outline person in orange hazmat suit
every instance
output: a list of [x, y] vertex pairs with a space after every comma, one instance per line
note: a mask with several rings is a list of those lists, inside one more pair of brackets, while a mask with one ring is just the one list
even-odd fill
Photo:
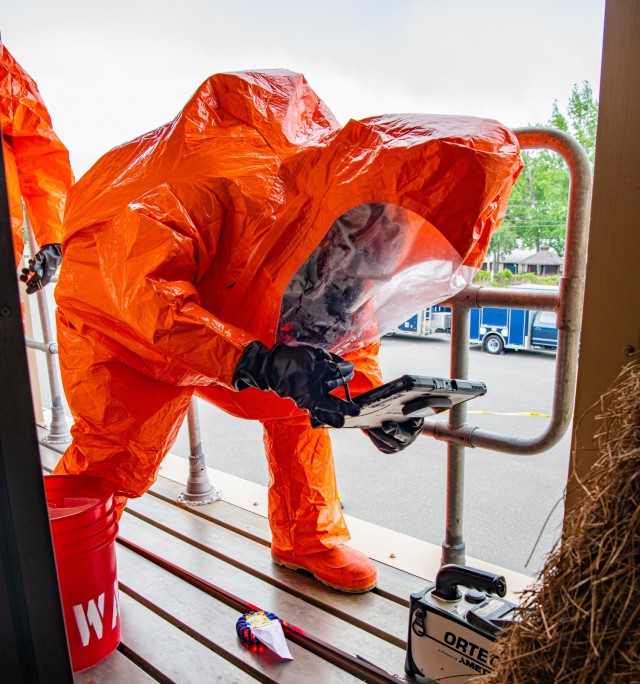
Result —
[[[104, 478], [115, 485], [120, 513], [129, 497], [140, 497], [154, 482], [161, 463], [175, 439], [194, 394], [237, 416], [262, 422], [269, 473], [268, 499], [273, 561], [287, 567], [308, 570], [319, 580], [342, 591], [363, 592], [376, 585], [376, 568], [368, 557], [347, 545], [350, 536], [340, 508], [328, 426], [339, 427], [355, 410], [343, 393], [346, 381], [353, 396], [383, 383], [376, 356], [381, 335], [419, 309], [449, 296], [468, 284], [481, 263], [492, 233], [506, 212], [509, 192], [522, 166], [516, 135], [495, 121], [466, 117], [390, 115], [348, 122], [343, 128], [301, 75], [281, 69], [220, 74], [207, 78], [174, 120], [107, 153], [72, 187], [65, 215], [64, 259], [56, 292], [59, 351], [64, 388], [74, 418], [73, 441], [53, 472], [85, 473]], [[382, 451], [400, 451], [420, 434], [421, 419], [370, 430], [371, 439]]]
[[73, 180], [68, 151], [53, 130], [51, 119], [34, 81], [16, 61], [0, 40], [0, 118], [10, 216], [13, 235], [15, 262], [18, 269], [24, 248], [24, 225], [23, 202], [39, 248], [22, 271], [20, 279], [27, 284], [27, 293], [31, 294], [49, 283], [61, 261], [62, 227], [64, 204]]

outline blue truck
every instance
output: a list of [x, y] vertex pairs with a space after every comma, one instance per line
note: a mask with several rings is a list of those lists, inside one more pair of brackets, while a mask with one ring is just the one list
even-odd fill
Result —
[[547, 311], [487, 307], [480, 309], [472, 309], [470, 319], [470, 343], [481, 343], [484, 351], [491, 354], [500, 354], [506, 349], [520, 350], [525, 349], [539, 349], [556, 350], [558, 342], [558, 332], [555, 312]]
[[[490, 354], [500, 354], [506, 349], [516, 350], [535, 349], [556, 350], [558, 342], [558, 332], [555, 312], [535, 310], [524, 310], [502, 307], [489, 307], [480, 309], [472, 309], [470, 313], [470, 344], [481, 344], [483, 350]], [[451, 311], [449, 307], [433, 306], [420, 312], [401, 325], [394, 329], [393, 333], [424, 337], [435, 332], [451, 332]], [[556, 288], [543, 288], [557, 290]]]

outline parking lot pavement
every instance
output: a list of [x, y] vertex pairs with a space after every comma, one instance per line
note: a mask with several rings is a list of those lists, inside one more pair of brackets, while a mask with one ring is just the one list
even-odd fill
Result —
[[[559, 534], [563, 511], [562, 500], [568, 467], [570, 440], [568, 433], [556, 447], [536, 456], [513, 456], [480, 449], [466, 449], [465, 471], [464, 530], [467, 555], [533, 576]], [[445, 527], [445, 491], [447, 460], [446, 443], [424, 436], [402, 453], [390, 456], [380, 453], [359, 430], [334, 430], [332, 436], [340, 496], [348, 514], [438, 545], [443, 542]], [[468, 403], [468, 423], [503, 434], [533, 437], [543, 432], [551, 406], [556, 354], [545, 352], [513, 352], [494, 357], [475, 347], [470, 348], [469, 378], [487, 383], [487, 394]], [[200, 401], [199, 408], [203, 446], [209, 466], [266, 486], [268, 477], [262, 443], [262, 429], [260, 423], [238, 419]], [[384, 337], [379, 358], [386, 381], [406, 373], [449, 377], [450, 344], [447, 335], [434, 335], [426, 339]], [[188, 434], [184, 426], [171, 452], [185, 457], [189, 455]]]

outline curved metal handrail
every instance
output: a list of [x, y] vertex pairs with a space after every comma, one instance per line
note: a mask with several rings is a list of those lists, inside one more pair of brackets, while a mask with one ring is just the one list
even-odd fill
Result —
[[[558, 294], [543, 291], [519, 293], [492, 288], [469, 286], [448, 302], [452, 307], [452, 353], [451, 376], [463, 379], [467, 377], [467, 365], [455, 348], [467, 350], [469, 342], [468, 312], [470, 308], [493, 306], [505, 306], [524, 309], [533, 308], [556, 311], [559, 331], [552, 411], [548, 425], [540, 435], [532, 438], [525, 438], [497, 433], [466, 424], [467, 409], [464, 403], [451, 410], [449, 423], [430, 421], [425, 423], [423, 432], [436, 438], [465, 447], [479, 447], [519, 455], [531, 455], [549, 449], [562, 438], [571, 422], [575, 392], [579, 338], [582, 314], [591, 192], [591, 171], [588, 158], [582, 147], [569, 135], [561, 131], [548, 128], [525, 128], [515, 130], [522, 149], [549, 149], [561, 155], [567, 164], [570, 175], [570, 184], [564, 269]], [[459, 310], [466, 310], [466, 316]]]

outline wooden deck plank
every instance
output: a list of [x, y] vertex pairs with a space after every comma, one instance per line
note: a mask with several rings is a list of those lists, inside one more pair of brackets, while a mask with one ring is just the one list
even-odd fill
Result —
[[[194, 507], [184, 507], [195, 514], [234, 530], [238, 533], [269, 545], [271, 541], [271, 533], [267, 519], [221, 500], [212, 504]], [[377, 591], [388, 598], [408, 607], [410, 594], [420, 590], [427, 584], [425, 579], [382, 563], [376, 562], [378, 573], [378, 586]], [[182, 485], [162, 477], [150, 489], [148, 493], [178, 505], [177, 499], [184, 489]]]
[[[367, 614], [381, 615], [380, 604], [384, 605], [389, 612], [402, 611], [403, 638], [406, 632], [404, 608], [372, 594], [357, 596], [346, 595], [318, 586], [318, 591], [335, 594], [338, 602], [343, 602], [341, 615], [337, 616], [299, 596], [290, 593], [285, 586], [276, 586], [252, 574], [250, 563], [244, 568], [236, 567], [193, 545], [130, 514], [124, 514], [121, 536], [143, 547], [153, 549], [154, 553], [205, 580], [257, 606], [273, 612], [300, 628], [349, 653], [363, 657], [389, 672], [396, 673], [402, 672], [404, 661], [404, 649], [370, 633], [367, 628], [380, 631], [380, 625], [367, 619]], [[360, 627], [350, 623], [354, 618], [346, 609], [347, 603], [352, 612], [360, 613]], [[259, 560], [265, 549], [258, 549], [261, 553], [253, 556]], [[388, 639], [396, 636], [384, 634]], [[294, 578], [298, 573], [290, 573]]]
[[129, 659], [117, 650], [103, 661], [93, 667], [76, 674], [73, 677], [74, 684], [124, 684], [150, 684], [158, 681], [141, 669]]
[[[359, 595], [343, 593], [324, 586], [306, 573], [292, 571], [273, 563], [268, 548], [179, 508], [153, 497], [147, 497], [131, 502], [126, 510], [141, 516], [151, 524], [159, 526], [184, 539], [197, 539], [201, 548], [210, 554], [234, 565], [262, 580], [295, 596], [301, 597], [328, 612], [361, 627], [404, 649], [408, 622], [408, 612], [406, 608], [372, 592]], [[300, 623], [302, 629], [309, 629]], [[293, 622], [294, 618], [286, 618]]]
[[122, 643], [127, 652], [132, 652], [131, 658], [145, 662], [142, 666], [162, 674], [163, 678], [183, 684], [206, 684], [214, 682], [245, 684], [259, 680], [235, 666], [210, 648], [196, 640], [122, 591], [120, 591], [120, 605], [123, 630]]
[[[294, 643], [288, 643], [294, 661], [284, 661], [263, 646], [260, 650], [248, 647], [236, 637], [235, 624], [240, 615], [237, 611], [169, 573], [131, 550], [119, 547], [118, 562], [122, 566], [125, 578], [122, 588], [128, 607], [141, 613], [139, 622], [130, 626], [129, 633], [137, 635], [133, 646], [137, 654], [146, 649], [151, 663], [161, 664], [163, 674], [175, 678], [169, 671], [178, 667], [177, 663], [185, 663], [187, 668], [180, 666], [178, 682], [197, 681], [189, 678], [192, 674], [211, 672], [211, 678], [199, 681], [236, 681], [232, 677], [239, 667], [238, 681], [254, 680], [287, 684], [297, 684], [304, 680], [306, 673], [313, 672], [314, 677], [320, 682], [352, 683], [359, 680], [326, 662]], [[160, 625], [167, 631], [168, 622], [158, 615], [141, 615], [142, 602], [146, 612], [155, 610], [181, 629], [172, 632], [182, 634], [182, 643], [178, 644], [174, 637], [159, 644], [149, 642], [156, 639], [154, 632], [149, 632], [150, 639], [146, 638], [145, 625]], [[128, 613], [123, 613], [123, 622], [131, 618]], [[216, 679], [213, 674], [225, 674]], [[222, 660], [223, 665], [215, 665]]]
[[[54, 450], [53, 445], [46, 445], [41, 442], [40, 445], [40, 449], [41, 463], [45, 469], [49, 471], [53, 468], [60, 458], [60, 452], [59, 448], [55, 449]], [[38, 428], [38, 436], [40, 440], [43, 437], [42, 430]]]
[[160, 476], [152, 486], [148, 493], [163, 499], [168, 502], [181, 506], [195, 514], [254, 539], [268, 546], [271, 541], [271, 532], [267, 518], [224, 501], [224, 492], [222, 492], [223, 499], [214, 503], [196, 506], [185, 505], [178, 503], [178, 497], [185, 489], [183, 485]]

